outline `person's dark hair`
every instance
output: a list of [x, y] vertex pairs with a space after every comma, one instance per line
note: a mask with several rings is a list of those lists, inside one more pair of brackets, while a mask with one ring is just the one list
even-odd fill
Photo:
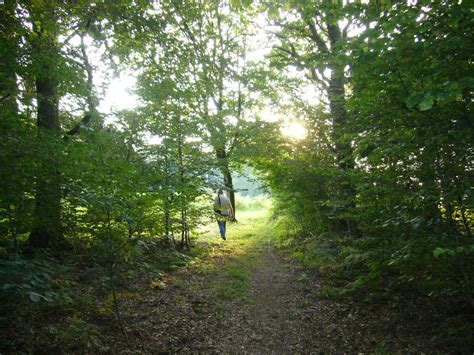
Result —
[[218, 189], [217, 192], [219, 195], [222, 194], [223, 194], [223, 190], [222, 189]]

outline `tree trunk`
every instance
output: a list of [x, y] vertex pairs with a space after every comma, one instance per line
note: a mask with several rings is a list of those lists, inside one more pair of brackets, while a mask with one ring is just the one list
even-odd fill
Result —
[[[54, 146], [60, 142], [60, 127], [58, 107], [59, 99], [58, 94], [57, 61], [58, 51], [55, 44], [57, 32], [57, 27], [52, 4], [42, 11], [37, 8], [41, 13], [33, 12], [31, 18], [40, 20], [34, 22], [33, 29], [37, 35], [34, 45], [35, 55], [35, 68], [37, 72], [35, 81], [37, 102], [37, 125], [42, 144], [45, 137], [45, 148], [42, 152], [41, 174], [38, 178], [36, 185], [35, 207], [33, 228], [29, 237], [29, 243], [31, 247], [36, 248], [50, 247], [55, 248], [65, 244], [61, 222], [61, 182], [60, 175], [57, 169], [57, 162], [54, 157], [56, 153]], [[49, 32], [43, 29], [48, 28]]]
[[[181, 246], [184, 250], [189, 248], [188, 232], [187, 207], [186, 194], [181, 190], [179, 195], [181, 208]], [[178, 148], [178, 156], [180, 176], [180, 189], [184, 189], [185, 183], [184, 167], [183, 156], [183, 143], [184, 139], [183, 134], [179, 133], [177, 138]], [[177, 120], [177, 124], [181, 132], [182, 122], [179, 116]]]
[[[441, 225], [442, 217], [440, 207], [443, 203], [442, 198], [442, 188], [439, 183], [439, 177], [437, 169], [438, 162], [436, 147], [428, 143], [423, 147], [424, 149], [419, 154], [419, 168], [418, 175], [421, 185], [418, 189], [417, 193], [420, 195], [419, 197], [422, 202], [421, 207], [422, 207], [421, 216], [428, 227], [435, 228]], [[429, 136], [435, 136], [435, 132], [430, 130], [425, 133], [426, 135], [425, 139], [429, 140]]]
[[232, 176], [229, 169], [227, 168], [223, 174], [224, 178], [224, 185], [229, 192], [229, 197], [231, 204], [232, 208], [234, 212], [231, 220], [234, 221], [236, 220], [236, 214], [235, 199], [235, 195], [234, 191], [233, 186]]
[[97, 110], [98, 101], [95, 93], [93, 81], [94, 77], [94, 70], [89, 60], [87, 53], [87, 48], [84, 39], [90, 26], [90, 22], [84, 32], [81, 35], [81, 49], [82, 57], [87, 76], [87, 81], [86, 85], [87, 91], [86, 97], [88, 106], [88, 114], [91, 118], [92, 122], [100, 129], [103, 129], [103, 122]]
[[[342, 179], [340, 183], [340, 197], [343, 201], [343, 209], [342, 213], [346, 213], [348, 209], [354, 208], [356, 191], [350, 179], [349, 172], [353, 170], [355, 166], [351, 143], [346, 137], [345, 133], [347, 130], [347, 118], [346, 103], [344, 91], [345, 78], [343, 64], [336, 62], [336, 53], [333, 53], [333, 59], [330, 64], [331, 76], [329, 83], [328, 95], [330, 110], [333, 120], [333, 130], [332, 135], [335, 146], [337, 164], [342, 174]], [[342, 37], [341, 31], [337, 24], [328, 24], [328, 31], [331, 47], [336, 48]], [[345, 218], [342, 222], [345, 224], [349, 233], [354, 232], [357, 228], [356, 224], [352, 219]]]
[[[36, 248], [45, 247], [54, 247], [64, 242], [61, 223], [61, 186], [60, 175], [57, 170], [56, 162], [54, 158], [55, 152], [53, 151], [50, 157], [43, 157], [42, 170], [42, 175], [38, 177], [36, 188], [35, 209], [35, 218], [34, 225], [29, 238], [29, 242], [31, 246]], [[38, 102], [37, 125], [39, 130], [53, 131], [53, 139], [59, 138], [60, 129], [59, 124], [57, 87], [57, 80], [51, 76], [48, 77], [42, 76], [36, 79], [37, 100]], [[46, 135], [46, 145], [49, 145], [49, 135]], [[49, 151], [50, 147], [46, 147], [43, 154], [47, 154], [45, 151]]]
[[0, 49], [0, 106], [3, 117], [8, 116], [16, 115], [18, 111], [18, 106], [16, 101], [17, 89], [18, 91], [16, 78], [17, 64], [18, 43], [15, 32], [14, 25], [16, 22], [14, 12], [16, 5], [16, 1], [12, 0], [6, 0], [0, 13], [0, 38], [2, 45]]
[[228, 157], [226, 152], [224, 148], [216, 149], [216, 157], [218, 158], [219, 162], [220, 169], [224, 179], [224, 185], [229, 194], [229, 197], [231, 204], [234, 213], [231, 220], [236, 221], [235, 193], [233, 186], [233, 182], [231, 172], [228, 164], [227, 157]]
[[[165, 234], [168, 241], [174, 246], [175, 244], [172, 228], [171, 214], [172, 198], [173, 198], [172, 194], [168, 193], [165, 197], [163, 209], [164, 211], [164, 220]], [[165, 152], [164, 158], [165, 162], [166, 170], [166, 175], [164, 184], [167, 188], [169, 185], [169, 180], [168, 173], [169, 175], [168, 162], [168, 152]]]

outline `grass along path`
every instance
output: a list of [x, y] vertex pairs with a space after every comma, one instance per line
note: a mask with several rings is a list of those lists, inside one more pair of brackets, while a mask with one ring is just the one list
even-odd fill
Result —
[[[217, 257], [214, 288], [221, 313], [220, 325], [210, 338], [215, 351], [227, 353], [242, 352], [303, 352], [307, 347], [300, 323], [303, 302], [299, 293], [300, 286], [294, 278], [296, 269], [272, 248], [268, 243], [268, 237], [271, 232], [265, 211], [240, 213], [240, 220], [245, 222], [231, 226], [227, 242], [221, 244]], [[231, 250], [230, 254], [225, 252]]]
[[[419, 323], [411, 324], [389, 313], [356, 310], [347, 302], [338, 302], [320, 297], [317, 292], [321, 287], [321, 278], [309, 278], [299, 264], [288, 260], [268, 243], [271, 231], [266, 213], [261, 211], [239, 213], [239, 223], [228, 225], [228, 241], [222, 241], [214, 224], [208, 227], [196, 243], [197, 256], [187, 265], [144, 288], [143, 292], [130, 300], [124, 306], [128, 334], [134, 339], [131, 343], [130, 352], [220, 352], [224, 353], [247, 352], [305, 353], [312, 352], [399, 351], [422, 352], [441, 350], [433, 347]], [[111, 347], [112, 351], [126, 352], [123, 340], [118, 333]]]

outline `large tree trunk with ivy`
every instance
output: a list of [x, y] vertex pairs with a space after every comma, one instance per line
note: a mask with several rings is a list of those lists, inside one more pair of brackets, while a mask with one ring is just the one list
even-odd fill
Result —
[[[40, 171], [36, 184], [34, 223], [29, 239], [29, 245], [35, 248], [51, 247], [56, 248], [64, 243], [61, 221], [61, 181], [55, 157], [57, 149], [53, 148], [61, 144], [58, 105], [59, 101], [58, 90], [57, 63], [58, 50], [56, 46], [57, 27], [53, 9], [55, 3], [43, 3], [44, 8], [34, 7], [32, 13], [34, 21], [33, 29], [37, 37], [34, 44], [36, 77], [35, 82], [37, 102], [37, 126], [41, 144], [43, 148], [41, 152]], [[58, 143], [51, 145], [52, 141]]]

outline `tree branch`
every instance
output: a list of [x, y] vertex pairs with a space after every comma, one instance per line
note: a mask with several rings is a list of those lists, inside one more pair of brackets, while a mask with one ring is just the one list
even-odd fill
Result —
[[328, 81], [323, 74], [318, 72], [316, 69], [316, 68], [313, 67], [309, 69], [311, 74], [307, 74], [307, 78], [321, 85], [325, 90], [329, 89], [329, 83]]
[[11, 97], [11, 93], [9, 93], [5, 95], [0, 99], [0, 103], [1, 103], [6, 100], [10, 95]]
[[273, 47], [280, 51], [286, 53], [292, 57], [296, 59], [300, 59], [300, 57], [296, 51], [293, 45], [290, 46], [292, 46], [291, 50], [283, 47], [277, 46]]
[[329, 49], [326, 44], [318, 33], [316, 27], [312, 23], [308, 21], [307, 23], [308, 27], [310, 30], [311, 34], [311, 38], [316, 44], [318, 48], [321, 52], [326, 53], [326, 54], [330, 52]]
[[342, 38], [346, 39], [347, 37], [349, 26], [352, 24], [349, 20], [347, 24], [343, 29], [342, 32]]
[[91, 115], [88, 113], [83, 117], [81, 121], [76, 124], [71, 130], [69, 130], [63, 138], [64, 143], [65, 142], [69, 141], [69, 137], [72, 136], [76, 135], [80, 130], [81, 127], [88, 125], [88, 124], [91, 120]]

